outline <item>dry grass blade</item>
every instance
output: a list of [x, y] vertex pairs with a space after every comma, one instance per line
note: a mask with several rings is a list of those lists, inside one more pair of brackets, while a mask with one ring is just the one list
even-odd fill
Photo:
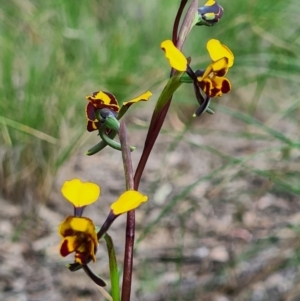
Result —
[[0, 117], [0, 123], [4, 125], [5, 126], [9, 126], [15, 129], [28, 134], [52, 144], [57, 144], [57, 139], [47, 134], [32, 128], [28, 126], [15, 121], [5, 117], [1, 116]]

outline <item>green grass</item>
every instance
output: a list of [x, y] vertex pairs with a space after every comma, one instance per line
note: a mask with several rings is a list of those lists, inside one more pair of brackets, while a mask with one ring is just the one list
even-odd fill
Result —
[[[1, 186], [8, 195], [15, 192], [13, 188], [16, 184], [23, 188], [31, 182], [35, 183], [36, 191], [45, 189], [43, 183], [45, 178], [50, 178], [77, 147], [75, 143], [84, 133], [84, 96], [95, 90], [102, 89], [115, 93], [118, 99], [122, 101], [148, 89], [158, 94], [168, 72], [168, 68], [159, 46], [162, 40], [170, 37], [174, 17], [178, 1], [161, 2], [129, 1], [122, 3], [115, 1], [87, 1], [74, 5], [73, 1], [56, 0], [49, 2], [19, 0], [3, 4], [0, 19], [1, 46], [0, 59], [1, 63], [0, 118], [2, 153]], [[255, 83], [256, 87], [253, 98], [230, 104], [243, 112], [248, 124], [256, 121], [249, 114], [253, 115], [259, 110], [267, 110], [265, 117], [278, 112], [279, 106], [287, 96], [287, 91], [295, 94], [299, 70], [298, 37], [300, 33], [296, 22], [299, 9], [295, 1], [288, 4], [284, 1], [258, 3], [250, 0], [237, 4], [225, 0], [221, 2], [225, 9], [224, 17], [219, 25], [212, 28], [196, 28], [192, 31], [184, 49], [185, 54], [193, 57], [192, 65], [196, 68], [208, 62], [205, 46], [207, 40], [212, 37], [218, 38], [232, 49], [235, 55], [235, 65], [230, 74], [233, 84], [234, 90], [241, 91], [248, 89], [249, 84]], [[282, 94], [278, 93], [278, 100], [269, 98], [265, 91], [269, 90], [270, 80], [276, 85], [284, 87]], [[194, 98], [190, 89], [181, 89], [176, 98], [187, 103], [194, 103]], [[282, 117], [297, 123], [296, 104], [295, 109], [286, 107]], [[282, 139], [292, 141], [293, 137], [280, 133]], [[264, 97], [262, 106], [257, 102]], [[275, 133], [268, 131], [271, 137]], [[295, 146], [293, 141], [290, 146]]]
[[[9, 2], [2, 6], [3, 12], [0, 16], [1, 48], [0, 59], [1, 63], [0, 116], [2, 163], [0, 175], [2, 190], [9, 197], [17, 200], [24, 197], [23, 190], [27, 187], [35, 187], [34, 191], [43, 193], [46, 187], [51, 187], [51, 183], [45, 185], [45, 179], [50, 179], [61, 165], [78, 146], [74, 142], [85, 133], [85, 96], [96, 90], [101, 89], [113, 92], [120, 101], [126, 100], [140, 92], [152, 88], [158, 80], [154, 75], [160, 67], [156, 63], [157, 53], [161, 54], [158, 47], [160, 40], [168, 36], [171, 29], [162, 25], [171, 22], [176, 8], [175, 4], [168, 18], [157, 20], [150, 26], [156, 7], [148, 3], [146, 7], [142, 1], [136, 1], [133, 6], [120, 4], [116, 1], [90, 1], [76, 5], [71, 1], [57, 1], [48, 2], [32, 1], [19, 1]], [[153, 32], [161, 32], [161, 37], [155, 36]], [[140, 24], [138, 31], [136, 27], [136, 22]], [[13, 187], [19, 186], [18, 193]]]

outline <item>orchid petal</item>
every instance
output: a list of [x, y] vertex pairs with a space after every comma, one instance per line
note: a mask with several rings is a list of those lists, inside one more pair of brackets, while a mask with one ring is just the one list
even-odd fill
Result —
[[67, 236], [61, 243], [60, 249], [60, 253], [62, 257], [64, 257], [75, 251], [80, 245], [81, 244], [81, 240], [77, 238], [79, 237], [73, 236]]
[[220, 41], [215, 39], [212, 39], [207, 42], [207, 49], [209, 53], [211, 58], [214, 62], [219, 60], [223, 58], [227, 58], [228, 60], [228, 67], [231, 67], [233, 64], [234, 60], [234, 56], [231, 50], [226, 46], [222, 44], [221, 43]]
[[149, 99], [153, 94], [149, 91], [146, 92], [139, 96], [129, 101], [125, 102], [123, 102], [123, 106], [128, 106], [128, 107], [135, 103], [142, 101], [148, 101]]
[[165, 53], [166, 58], [168, 59], [171, 66], [173, 68], [178, 71], [182, 71], [180, 72], [186, 71], [187, 67], [187, 60], [181, 51], [177, 48], [175, 46], [171, 40], [166, 40], [161, 43], [161, 47], [162, 49]]
[[118, 200], [117, 200], [111, 205], [111, 209], [114, 214], [117, 215], [130, 211], [135, 209], [141, 205], [141, 203], [148, 201], [148, 197], [144, 195], [137, 191], [132, 190], [128, 190], [121, 195]]
[[93, 203], [97, 200], [100, 194], [100, 188], [97, 184], [90, 182], [83, 182], [82, 183], [80, 179], [72, 179], [74, 180], [66, 181], [61, 189], [61, 191], [64, 197], [76, 207], [81, 207], [92, 204]]

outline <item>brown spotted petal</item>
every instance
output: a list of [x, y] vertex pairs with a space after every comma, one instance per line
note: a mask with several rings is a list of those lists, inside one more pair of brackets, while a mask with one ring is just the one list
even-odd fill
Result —
[[68, 237], [64, 238], [61, 244], [60, 249], [60, 253], [62, 257], [64, 257], [75, 251], [75, 250], [79, 248], [79, 247], [82, 243], [82, 240], [79, 238], [75, 236], [66, 236]]
[[92, 220], [88, 218], [82, 217], [77, 217], [69, 216], [60, 224], [58, 231], [63, 238], [60, 248], [60, 255], [65, 256], [75, 251], [75, 261], [81, 264], [86, 264], [91, 259], [95, 262], [95, 254], [97, 250], [98, 240], [95, 226]]
[[207, 78], [204, 79], [198, 82], [199, 87], [200, 87], [207, 96], [210, 96], [211, 94], [211, 90], [213, 87], [213, 85], [211, 79]]
[[225, 76], [228, 71], [228, 59], [224, 57], [224, 58], [219, 59], [218, 61], [214, 62], [211, 64], [212, 70], [215, 76], [219, 76], [220, 77]]
[[214, 77], [212, 80], [212, 81], [214, 88], [218, 90], [216, 97], [217, 96], [222, 96], [223, 92], [225, 94], [229, 92], [230, 92], [231, 88], [231, 84], [229, 80], [227, 78], [223, 77]]
[[214, 62], [207, 68], [202, 76], [197, 78], [199, 87], [200, 87], [207, 96], [211, 97], [222, 96], [223, 93], [228, 93], [231, 89], [231, 84], [229, 80], [223, 76], [227, 73], [228, 69], [227, 64], [227, 60], [228, 59], [225, 58], [221, 59], [216, 62]]
[[86, 97], [89, 101], [96, 109], [100, 109], [107, 108], [112, 110], [118, 113], [120, 108], [116, 98], [114, 95], [108, 92], [102, 91], [97, 91], [92, 94], [92, 96], [88, 96]]
[[204, 79], [200, 82], [198, 84], [205, 94], [210, 97], [213, 98], [213, 97], [222, 96], [223, 93], [227, 93], [231, 90], [231, 85], [228, 79], [223, 77], [215, 77], [211, 78], [206, 78]]
[[95, 112], [95, 108], [91, 102], [89, 102], [86, 106], [85, 112], [86, 110], [87, 126], [87, 131], [91, 132], [99, 129], [100, 125], [100, 122], [96, 119]]

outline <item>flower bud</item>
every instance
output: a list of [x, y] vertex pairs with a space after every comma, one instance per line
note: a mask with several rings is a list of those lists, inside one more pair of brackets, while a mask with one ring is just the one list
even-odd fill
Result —
[[199, 26], [203, 25], [208, 26], [212, 26], [216, 24], [221, 18], [223, 14], [223, 8], [217, 2], [213, 0], [209, 0], [204, 6], [198, 8], [198, 22], [195, 24]]

